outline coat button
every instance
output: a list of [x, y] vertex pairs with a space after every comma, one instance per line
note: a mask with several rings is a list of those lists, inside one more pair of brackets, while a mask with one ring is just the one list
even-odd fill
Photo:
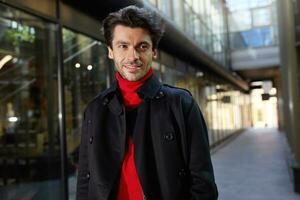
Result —
[[88, 123], [89, 124], [93, 123], [92, 122], [89, 118]]
[[181, 177], [185, 177], [186, 175], [186, 170], [184, 169], [180, 169], [178, 173], [179, 176]]
[[174, 134], [172, 132], [168, 132], [170, 133], [166, 133], [164, 136], [164, 139], [168, 141], [172, 141], [174, 138]]
[[164, 94], [161, 90], [155, 98], [158, 99], [164, 96]]
[[89, 171], [86, 175], [86, 178], [89, 179], [90, 179], [90, 175]]
[[89, 139], [89, 143], [92, 144], [93, 140], [93, 139], [92, 135]]
[[104, 106], [108, 104], [109, 101], [106, 97], [103, 101], [103, 104]]

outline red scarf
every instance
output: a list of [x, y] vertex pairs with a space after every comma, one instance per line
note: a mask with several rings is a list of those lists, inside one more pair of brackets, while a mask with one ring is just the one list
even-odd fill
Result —
[[124, 103], [127, 108], [135, 108], [139, 106], [142, 102], [137, 93], [138, 90], [144, 83], [153, 73], [153, 69], [151, 68], [145, 76], [141, 79], [137, 81], [130, 81], [125, 79], [118, 73], [116, 73], [116, 78], [118, 82], [119, 87], [122, 94]]
[[[117, 195], [117, 200], [143, 200], [143, 193], [142, 189], [137, 172], [134, 160], [134, 146], [133, 141], [130, 136], [128, 139], [128, 147], [122, 165], [120, 180]], [[141, 80], [135, 81], [129, 81], [125, 79], [118, 73], [116, 74], [116, 78], [118, 82], [119, 87], [122, 94], [124, 103], [127, 108], [136, 108], [143, 102], [140, 98], [137, 93], [138, 90], [144, 83], [153, 73], [153, 71], [151, 68], [148, 73]]]

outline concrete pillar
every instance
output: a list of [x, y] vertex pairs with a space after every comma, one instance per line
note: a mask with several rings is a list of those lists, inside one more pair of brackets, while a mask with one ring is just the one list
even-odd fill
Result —
[[300, 102], [299, 79], [299, 70], [296, 45], [295, 36], [295, 30], [294, 1], [290, 0], [278, 0], [278, 23], [279, 29], [280, 51], [282, 80], [283, 104], [285, 120], [284, 122], [284, 126], [290, 146], [291, 153], [290, 160], [290, 166], [293, 172], [294, 188], [296, 192], [300, 192]]

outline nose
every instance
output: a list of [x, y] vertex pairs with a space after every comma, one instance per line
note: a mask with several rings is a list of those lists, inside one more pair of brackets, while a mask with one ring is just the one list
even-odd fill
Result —
[[139, 56], [139, 52], [134, 48], [133, 48], [129, 50], [128, 53], [128, 60], [133, 61], [138, 60], [140, 55]]

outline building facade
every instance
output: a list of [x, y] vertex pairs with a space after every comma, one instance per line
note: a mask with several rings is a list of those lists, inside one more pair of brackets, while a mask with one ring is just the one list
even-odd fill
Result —
[[[83, 110], [89, 101], [100, 92], [109, 87], [114, 80], [114, 65], [107, 57], [107, 50], [100, 30], [102, 19], [110, 12], [131, 3], [123, 0], [124, 5], [117, 1], [86, 3], [82, 1], [25, 0], [27, 1], [15, 0], [8, 1], [0, 0], [0, 7], [0, 195], [0, 199], [16, 199], [20, 198], [33, 199], [75, 199], [76, 179]], [[156, 76], [163, 82], [171, 85], [189, 89], [198, 103], [205, 117], [209, 132], [210, 145], [214, 146], [238, 131], [251, 126], [251, 101], [247, 82], [229, 70], [230, 63], [224, 2], [215, 0], [205, 1], [178, 0], [174, 1], [152, 1], [136, 1], [137, 6], [145, 6], [158, 12], [166, 22], [166, 33], [159, 48], [159, 55], [153, 65]]]

